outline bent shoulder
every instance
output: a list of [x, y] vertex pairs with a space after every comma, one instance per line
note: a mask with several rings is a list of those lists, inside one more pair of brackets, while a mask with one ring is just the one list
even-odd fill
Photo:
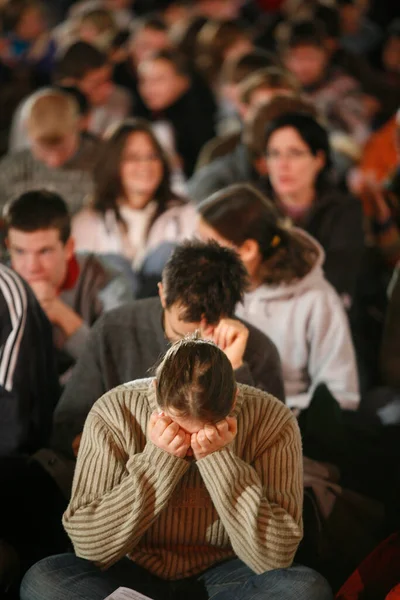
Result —
[[9, 174], [9, 169], [29, 162], [33, 162], [33, 157], [29, 149], [23, 149], [5, 155], [0, 161], [0, 169], [3, 174]]
[[292, 411], [287, 406], [274, 396], [264, 391], [245, 384], [238, 384], [239, 395], [238, 393], [237, 412], [238, 420], [242, 418], [248, 422], [248, 426], [255, 429], [262, 429], [265, 436], [273, 443], [273, 438], [277, 438], [286, 427], [293, 427], [297, 430], [298, 427], [297, 420]]
[[160, 301], [158, 297], [148, 298], [133, 301], [113, 309], [102, 315], [100, 319], [95, 323], [94, 328], [99, 328], [114, 338], [119, 339], [121, 344], [126, 344], [126, 339], [127, 331], [138, 328], [146, 328], [149, 322], [154, 330], [157, 319], [157, 312], [161, 313], [162, 309]]
[[93, 406], [90, 412], [91, 417], [99, 419], [113, 429], [126, 430], [127, 426], [130, 430], [134, 420], [141, 425], [146, 425], [151, 413], [156, 407], [153, 383], [153, 378], [143, 378], [122, 384], [112, 389], [99, 398]]

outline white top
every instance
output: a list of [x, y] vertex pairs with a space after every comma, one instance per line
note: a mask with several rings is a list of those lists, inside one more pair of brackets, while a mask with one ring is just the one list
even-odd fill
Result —
[[104, 218], [98, 213], [89, 208], [82, 209], [72, 220], [72, 234], [75, 240], [77, 251], [85, 251], [89, 252], [119, 254], [131, 261], [134, 268], [139, 268], [148, 252], [164, 242], [178, 243], [185, 239], [192, 237], [196, 223], [196, 210], [192, 204], [185, 204], [167, 209], [148, 229], [156, 209], [156, 202], [151, 202], [142, 210], [133, 209], [126, 205], [120, 207], [121, 215], [127, 226], [126, 233], [117, 221], [112, 210], [107, 211]]
[[237, 315], [255, 326], [268, 335], [277, 347], [281, 358], [286, 396], [286, 401], [289, 407], [306, 408], [309, 404], [313, 393], [317, 385], [324, 382], [343, 408], [353, 410], [357, 409], [359, 402], [359, 388], [355, 354], [351, 338], [347, 317], [337, 293], [324, 277], [322, 267], [325, 257], [321, 246], [310, 236], [301, 230], [294, 228], [294, 232], [312, 242], [318, 251], [318, 259], [310, 272], [304, 278], [289, 285], [282, 285], [275, 287], [264, 285], [245, 295], [244, 303], [237, 308]]

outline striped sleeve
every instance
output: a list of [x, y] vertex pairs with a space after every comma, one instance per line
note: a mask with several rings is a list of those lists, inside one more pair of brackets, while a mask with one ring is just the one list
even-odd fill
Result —
[[199, 470], [222, 522], [229, 536], [234, 552], [244, 562], [256, 573], [290, 566], [302, 536], [302, 456], [300, 435], [295, 418], [291, 415], [284, 423], [277, 415], [277, 424], [281, 420], [280, 434], [272, 445], [266, 445], [251, 465], [235, 455], [233, 448], [227, 447], [196, 462]]
[[73, 543], [75, 551], [78, 556], [95, 562], [103, 568], [108, 568], [133, 549], [143, 535], [167, 504], [177, 484], [189, 466], [186, 461], [175, 457], [148, 442], [145, 446], [143, 452], [139, 452], [139, 443], [134, 444], [131, 455], [127, 456], [120, 438], [124, 423], [124, 414], [118, 410], [118, 400], [107, 405], [103, 404], [103, 413], [110, 412], [110, 426], [104, 418], [92, 410], [86, 421], [76, 467], [71, 501], [63, 518], [63, 524]]
[[27, 310], [27, 293], [19, 277], [11, 270], [3, 266], [0, 270], [0, 293], [3, 298], [8, 311], [11, 327], [9, 334], [3, 342], [0, 352], [0, 386], [10, 392], [13, 390], [13, 385], [16, 368], [22, 340], [26, 324]]

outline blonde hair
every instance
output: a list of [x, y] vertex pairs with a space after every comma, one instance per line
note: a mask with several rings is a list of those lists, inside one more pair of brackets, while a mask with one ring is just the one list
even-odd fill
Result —
[[65, 135], [74, 131], [78, 132], [79, 118], [79, 107], [77, 101], [71, 95], [55, 89], [53, 90], [49, 89], [38, 94], [31, 99], [27, 113], [26, 120], [27, 129], [30, 137], [48, 145], [54, 145], [60, 142]]

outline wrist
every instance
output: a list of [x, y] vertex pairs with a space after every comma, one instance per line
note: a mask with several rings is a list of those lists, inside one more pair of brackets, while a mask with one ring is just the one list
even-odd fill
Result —
[[238, 370], [239, 369], [243, 366], [244, 362], [242, 358], [241, 360], [236, 361], [232, 361], [231, 364], [234, 371]]
[[67, 337], [71, 337], [81, 327], [83, 323], [83, 319], [68, 306], [61, 301], [62, 300], [57, 300], [57, 306], [54, 312], [54, 317], [53, 322], [61, 328]]

